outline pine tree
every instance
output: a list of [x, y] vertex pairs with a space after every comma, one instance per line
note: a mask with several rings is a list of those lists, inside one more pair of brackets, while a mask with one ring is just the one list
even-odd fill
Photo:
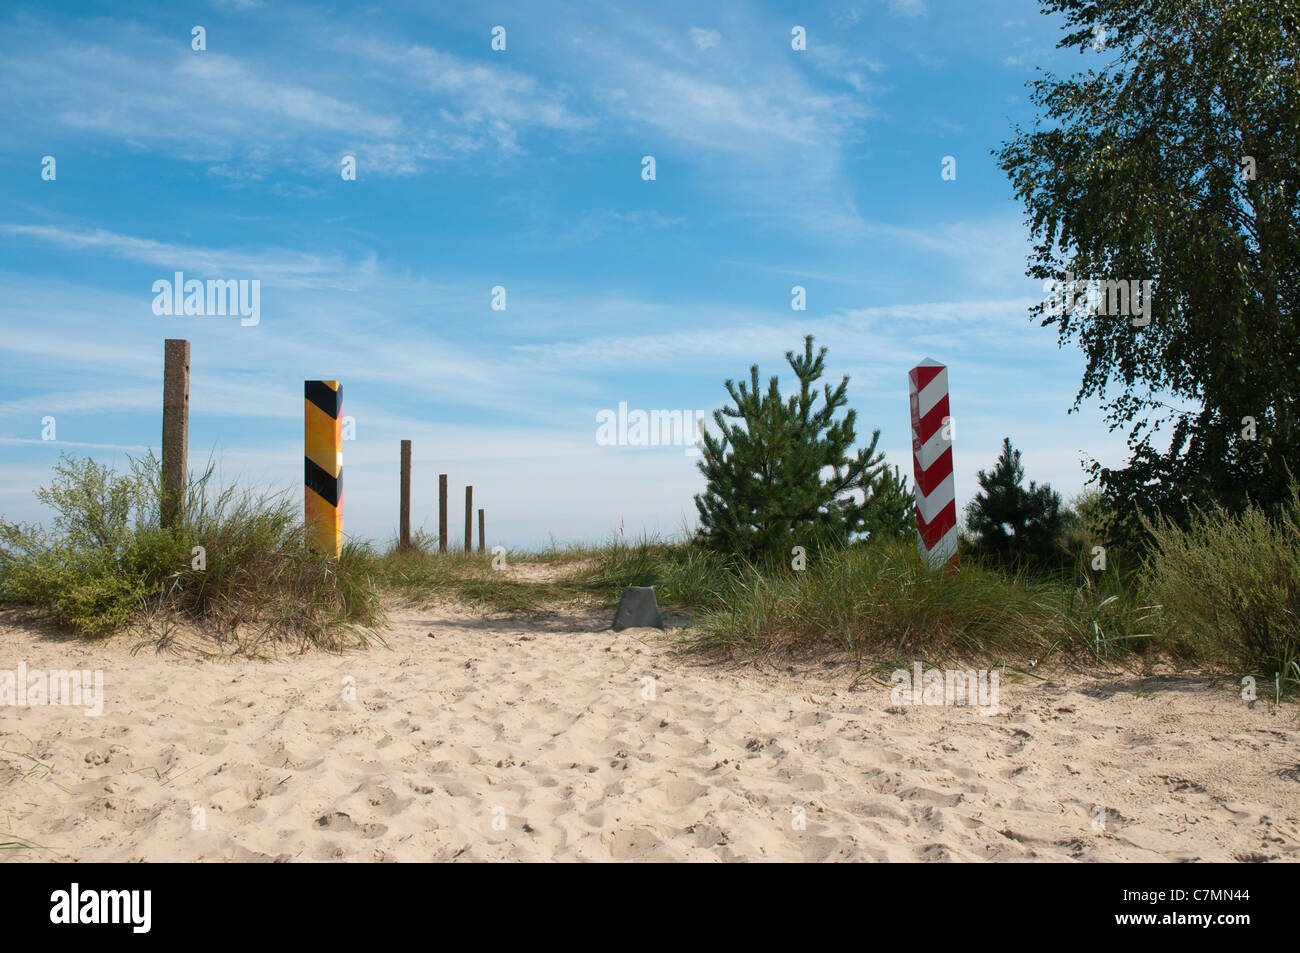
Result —
[[908, 485], [908, 477], [900, 475], [899, 467], [895, 466], [891, 472], [888, 468], [882, 468], [872, 487], [872, 492], [867, 496], [864, 523], [871, 539], [895, 538], [915, 535], [917, 530], [914, 492]]
[[765, 394], [760, 391], [758, 365], [751, 366], [751, 383], [724, 382], [734, 404], [714, 413], [718, 434], [704, 432], [702, 458], [698, 464], [707, 481], [705, 492], [695, 497], [700, 519], [700, 537], [711, 548], [752, 558], [787, 557], [795, 544], [810, 550], [822, 545], [848, 543], [855, 535], [881, 526], [886, 536], [897, 530], [901, 496], [906, 495], [906, 478], [891, 477], [876, 448], [880, 430], [874, 431], [869, 446], [848, 454], [856, 441], [855, 412], [849, 408], [839, 420], [834, 416], [846, 403], [847, 375], [833, 391], [828, 383], [820, 394], [814, 387], [823, 374], [826, 347], [813, 356], [813, 336], [807, 335], [802, 357], [787, 351], [786, 358], [798, 380], [799, 392], [783, 400], [774, 375]]
[[1009, 438], [1004, 438], [1002, 451], [991, 473], [980, 470], [977, 478], [982, 491], [968, 503], [966, 511], [967, 528], [977, 537], [976, 552], [994, 556], [1005, 562], [1047, 563], [1056, 554], [1058, 536], [1065, 526], [1068, 512], [1063, 510], [1061, 497], [1047, 483], [1040, 487], [1032, 480], [1027, 490], [1023, 485], [1024, 473], [1020, 451], [1013, 449]]

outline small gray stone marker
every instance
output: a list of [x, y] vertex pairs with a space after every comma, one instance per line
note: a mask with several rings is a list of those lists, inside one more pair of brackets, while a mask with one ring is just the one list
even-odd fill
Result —
[[656, 600], [653, 587], [640, 587], [630, 586], [624, 588], [612, 627], [615, 632], [634, 627], [645, 627], [664, 628], [661, 615]]

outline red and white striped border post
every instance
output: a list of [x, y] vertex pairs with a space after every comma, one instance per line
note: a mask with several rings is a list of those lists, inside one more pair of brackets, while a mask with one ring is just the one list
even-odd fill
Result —
[[948, 563], [955, 567], [957, 559], [957, 531], [947, 367], [927, 358], [909, 372], [911, 421], [913, 449], [918, 547], [922, 561], [935, 569]]

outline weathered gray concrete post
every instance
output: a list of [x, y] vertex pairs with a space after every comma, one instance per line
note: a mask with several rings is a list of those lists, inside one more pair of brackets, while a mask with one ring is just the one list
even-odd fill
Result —
[[478, 551], [481, 553], [485, 552], [485, 510], [482, 508], [478, 508], [478, 526], [479, 540]]
[[464, 548], [467, 553], [472, 552], [473, 532], [473, 517], [472, 494], [473, 490], [472, 486], [466, 486], [465, 493], [465, 525]]
[[186, 503], [190, 342], [182, 339], [165, 339], [165, 357], [161, 459], [162, 476], [161, 525], [165, 528], [180, 525], [184, 520]]
[[439, 552], [444, 553], [448, 552], [448, 478], [447, 474], [440, 474], [439, 479]]
[[653, 587], [629, 587], [624, 588], [612, 626], [615, 631], [636, 627], [645, 627], [664, 628]]
[[401, 440], [401, 447], [399, 545], [403, 549], [410, 547], [410, 520], [412, 444], [410, 440]]

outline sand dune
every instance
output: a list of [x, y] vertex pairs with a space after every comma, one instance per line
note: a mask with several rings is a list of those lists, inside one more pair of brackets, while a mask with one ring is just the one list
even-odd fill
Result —
[[[602, 860], [787, 861], [868, 860], [1300, 860], [1300, 739], [1295, 708], [1246, 707], [1230, 686], [1182, 680], [1070, 678], [1049, 685], [1001, 684], [1001, 712], [984, 718], [970, 708], [895, 707], [881, 685], [849, 690], [850, 670], [815, 662], [774, 671], [674, 657], [652, 632], [609, 632], [607, 612], [562, 615], [538, 621], [486, 618], [448, 606], [397, 612], [386, 649], [272, 661], [205, 661], [130, 652], [127, 639], [95, 643], [54, 640], [12, 623], [0, 626], [0, 668], [103, 668], [106, 703], [101, 718], [64, 707], [0, 707], [0, 840], [23, 837], [44, 850], [0, 851], [0, 862], [31, 860]], [[355, 683], [355, 701], [343, 698], [348, 678]]]

